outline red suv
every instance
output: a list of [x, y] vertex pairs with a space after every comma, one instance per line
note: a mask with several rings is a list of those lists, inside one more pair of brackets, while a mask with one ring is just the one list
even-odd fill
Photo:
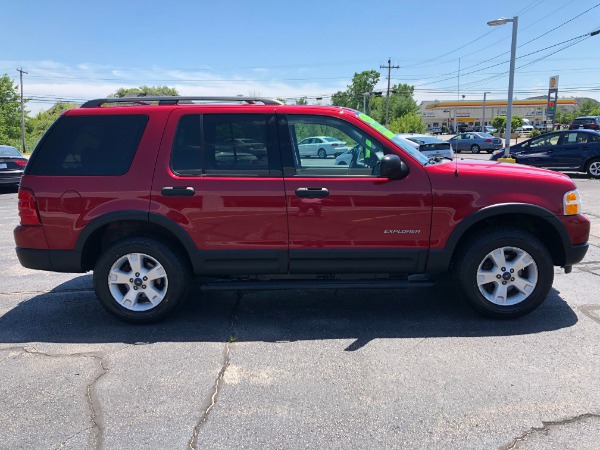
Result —
[[[436, 274], [450, 272], [464, 298], [476, 309], [489, 317], [514, 318], [532, 311], [545, 300], [553, 281], [553, 266], [562, 266], [567, 272], [586, 255], [590, 223], [582, 214], [580, 197], [573, 182], [565, 175], [525, 166], [492, 162], [427, 158], [366, 115], [350, 109], [318, 106], [287, 106], [273, 100], [254, 98], [155, 97], [94, 100], [64, 113], [45, 134], [30, 159], [19, 190], [20, 225], [14, 231], [18, 257], [23, 267], [60, 272], [94, 272], [94, 288], [105, 309], [122, 320], [140, 323], [156, 321], [173, 311], [185, 299], [192, 277], [198, 277], [204, 289], [389, 288], [432, 285]], [[331, 136], [357, 150], [346, 165], [336, 165], [334, 159], [301, 158], [298, 144], [308, 136]]]

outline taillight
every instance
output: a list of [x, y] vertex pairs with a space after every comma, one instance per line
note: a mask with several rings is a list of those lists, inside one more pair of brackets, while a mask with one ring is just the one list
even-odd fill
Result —
[[33, 192], [28, 189], [20, 188], [18, 194], [18, 208], [20, 219], [20, 225], [41, 225], [37, 207], [37, 203]]
[[22, 167], [25, 167], [27, 164], [27, 160], [23, 159], [24, 160], [20, 159], [14, 161], [18, 166]]
[[484, 141], [490, 143], [493, 142], [492, 139], [489, 139], [489, 138]]
[[336, 147], [340, 144], [334, 143], [332, 143], [331, 145], [332, 147]]

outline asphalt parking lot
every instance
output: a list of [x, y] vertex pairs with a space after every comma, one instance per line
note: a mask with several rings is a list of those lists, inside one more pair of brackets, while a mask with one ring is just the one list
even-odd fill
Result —
[[[514, 321], [496, 321], [480, 318], [447, 289], [291, 291], [193, 294], [184, 307], [162, 325], [132, 326], [114, 320], [103, 311], [93, 293], [90, 275], [37, 272], [22, 268], [15, 257], [12, 230], [18, 222], [16, 192], [0, 190], [0, 247], [2, 280], [0, 302], [0, 448], [5, 449], [197, 449], [399, 448], [404, 449], [597, 449], [600, 436], [600, 181], [572, 175], [582, 194], [585, 214], [592, 219], [591, 245], [585, 260], [568, 275], [556, 268], [554, 286], [547, 301], [532, 314]], [[473, 155], [478, 159], [488, 159], [490, 155]]]

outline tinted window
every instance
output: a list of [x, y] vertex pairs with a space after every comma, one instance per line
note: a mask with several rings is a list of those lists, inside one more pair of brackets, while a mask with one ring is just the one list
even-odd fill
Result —
[[553, 135], [547, 135], [536, 138], [531, 140], [529, 145], [531, 148], [557, 145], [560, 138], [560, 134], [555, 134]]
[[177, 128], [171, 156], [171, 166], [173, 171], [181, 175], [197, 176], [203, 174], [247, 174], [266, 175], [269, 168], [267, 145], [267, 119], [266, 115], [212, 114], [202, 115], [185, 115], [181, 118]]
[[84, 176], [98, 176], [123, 175], [128, 171], [144, 131], [148, 118], [142, 115], [112, 115], [110, 116], [69, 116], [61, 117], [49, 131], [36, 150], [29, 167], [28, 173], [35, 175]]

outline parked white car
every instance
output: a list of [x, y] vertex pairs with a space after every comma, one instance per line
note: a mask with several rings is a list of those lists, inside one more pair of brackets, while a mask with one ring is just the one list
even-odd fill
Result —
[[345, 142], [343, 142], [336, 138], [327, 136], [316, 136], [303, 139], [298, 145], [300, 157], [317, 157], [324, 159], [330, 156], [336, 157], [348, 150]]

